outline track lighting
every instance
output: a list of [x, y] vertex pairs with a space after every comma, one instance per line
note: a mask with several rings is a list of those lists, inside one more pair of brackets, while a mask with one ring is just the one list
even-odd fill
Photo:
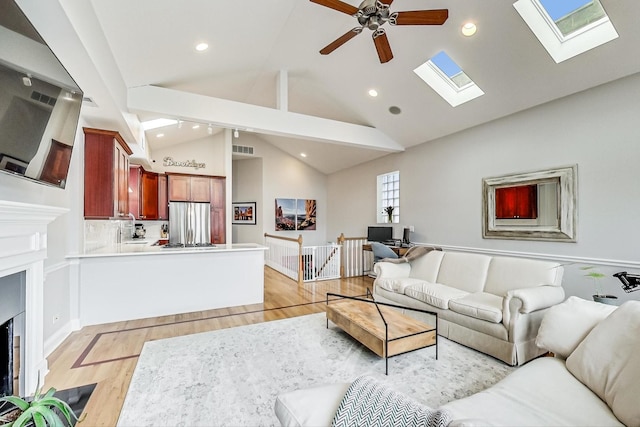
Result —
[[22, 79], [24, 86], [30, 87], [32, 86], [31, 75], [29, 74], [28, 74], [22, 78]]
[[179, 119], [177, 123], [178, 130], [179, 129], [181, 129], [183, 125], [183, 120], [181, 120]]
[[235, 129], [233, 135], [235, 138], [239, 138], [239, 133], [238, 129]]
[[210, 124], [209, 124], [207, 129], [207, 133], [210, 135], [212, 135], [213, 131], [212, 125]]

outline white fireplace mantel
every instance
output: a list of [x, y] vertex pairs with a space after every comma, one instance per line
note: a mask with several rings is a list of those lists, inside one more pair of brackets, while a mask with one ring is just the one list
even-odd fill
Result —
[[70, 210], [64, 208], [0, 200], [0, 277], [20, 272], [25, 271], [26, 302], [25, 313], [25, 335], [23, 343], [25, 356], [23, 369], [24, 387], [21, 383], [20, 395], [29, 395], [34, 392], [39, 379], [42, 384], [48, 371], [46, 359], [44, 355], [43, 320], [43, 312], [44, 260], [47, 255], [47, 225]]

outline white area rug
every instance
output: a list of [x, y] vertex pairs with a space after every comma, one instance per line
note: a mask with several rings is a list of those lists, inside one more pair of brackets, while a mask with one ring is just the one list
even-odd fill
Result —
[[144, 345], [119, 418], [118, 426], [258, 426], [279, 425], [273, 409], [276, 396], [283, 392], [324, 383], [348, 382], [363, 374], [369, 374], [432, 407], [475, 393], [494, 384], [514, 369], [495, 359], [442, 338], [438, 342], [438, 360], [435, 360], [435, 347], [426, 348], [389, 359], [389, 376], [384, 376], [385, 362], [346, 334], [330, 322], [327, 330], [325, 314], [321, 313], [288, 319], [149, 342]]

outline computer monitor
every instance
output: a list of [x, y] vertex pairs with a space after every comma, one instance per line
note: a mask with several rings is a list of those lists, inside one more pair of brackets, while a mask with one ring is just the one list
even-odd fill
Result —
[[367, 240], [373, 242], [384, 242], [393, 240], [392, 234], [394, 229], [390, 226], [369, 226], [367, 233]]
[[410, 243], [410, 228], [406, 227], [403, 231], [403, 243], [407, 244]]

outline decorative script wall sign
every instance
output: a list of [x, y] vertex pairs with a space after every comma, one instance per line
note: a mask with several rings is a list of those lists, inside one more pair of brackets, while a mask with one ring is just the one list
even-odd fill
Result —
[[177, 161], [170, 157], [163, 157], [163, 165], [165, 166], [188, 167], [192, 167], [197, 170], [197, 169], [206, 167], [205, 163], [196, 162], [196, 160]]

